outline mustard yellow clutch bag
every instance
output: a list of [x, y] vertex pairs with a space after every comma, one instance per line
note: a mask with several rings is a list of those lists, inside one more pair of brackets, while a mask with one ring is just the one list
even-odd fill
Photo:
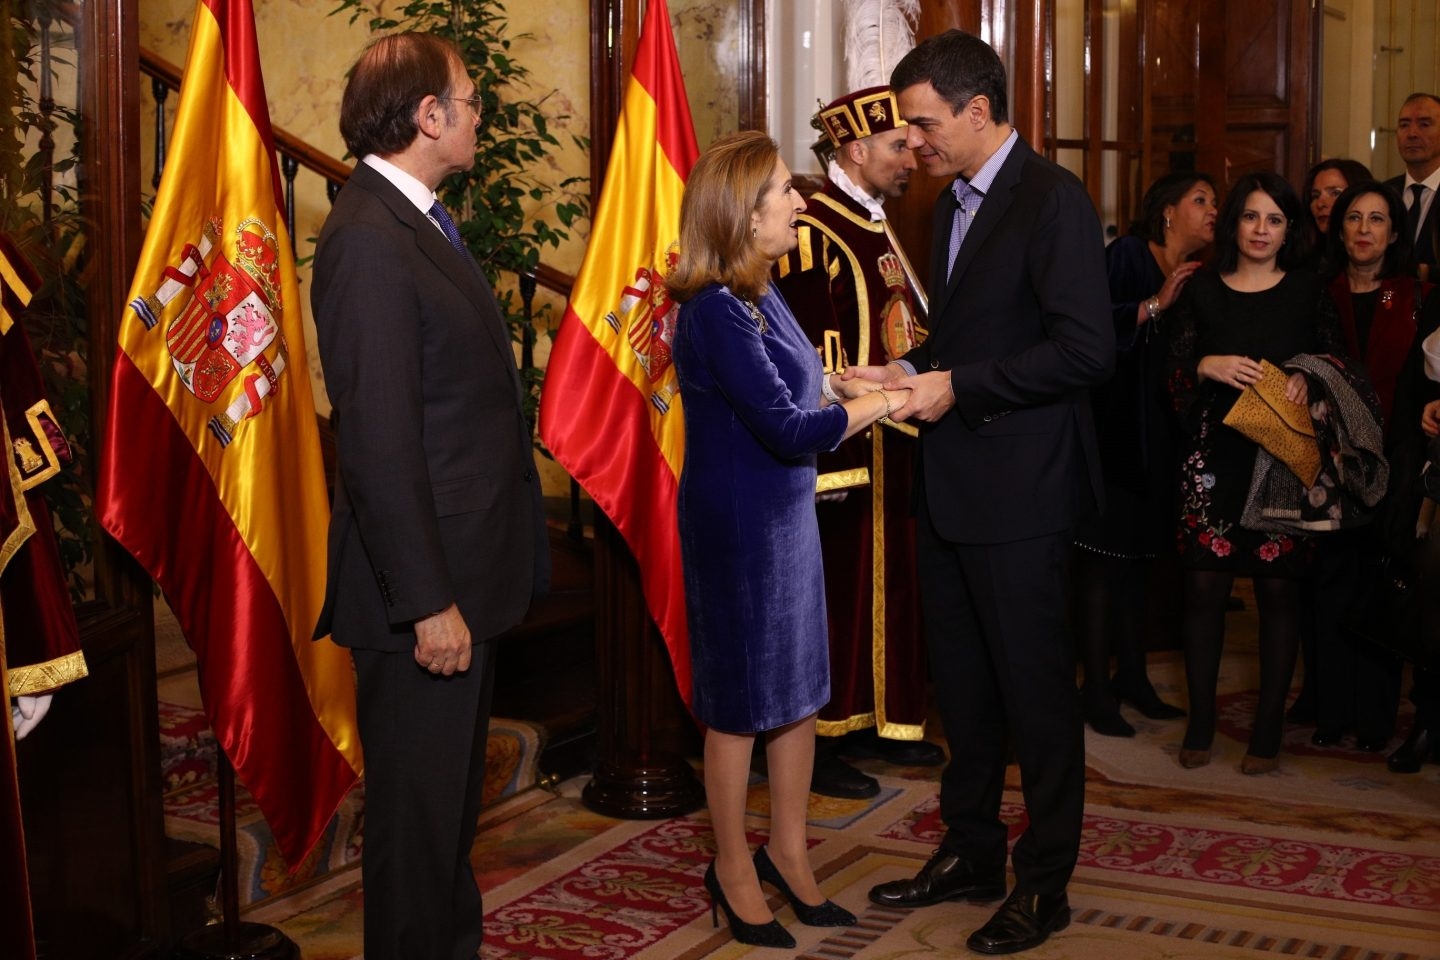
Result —
[[1308, 407], [1289, 400], [1284, 396], [1288, 375], [1280, 368], [1262, 359], [1262, 379], [1244, 389], [1238, 399], [1222, 421], [1258, 444], [1288, 468], [1307, 488], [1314, 485], [1320, 471], [1321, 457]]

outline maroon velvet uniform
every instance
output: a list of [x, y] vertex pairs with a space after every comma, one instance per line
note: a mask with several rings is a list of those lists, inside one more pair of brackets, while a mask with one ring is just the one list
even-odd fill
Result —
[[[832, 699], [819, 713], [818, 733], [830, 737], [875, 725], [882, 738], [921, 740], [928, 706], [925, 690], [926, 668], [915, 574], [914, 522], [910, 514], [911, 481], [916, 450], [915, 428], [905, 424], [876, 424], [820, 457], [817, 510], [823, 547], [829, 629]], [[850, 365], [882, 365], [904, 354], [924, 338], [924, 320], [907, 283], [903, 255], [883, 222], [872, 222], [866, 209], [828, 181], [800, 216], [799, 246], [776, 266], [776, 283], [831, 373]], [[826, 496], [843, 490], [846, 497], [838, 502]]]
[[[0, 486], [0, 679], [8, 697], [45, 694], [87, 673], [50, 516], [37, 485], [56, 473], [70, 452], [44, 401], [41, 377], [22, 325], [0, 316], [0, 418], [5, 457], [4, 482]], [[0, 899], [0, 956], [26, 960], [35, 956], [12, 730], [7, 710], [5, 733], [0, 739], [0, 849], [7, 851], [0, 859], [0, 885], [16, 894]]]

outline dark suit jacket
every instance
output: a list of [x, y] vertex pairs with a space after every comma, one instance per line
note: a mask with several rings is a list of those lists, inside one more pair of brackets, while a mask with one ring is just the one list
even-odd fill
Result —
[[1061, 531], [1071, 526], [1078, 503], [1100, 502], [1100, 464], [1087, 389], [1106, 380], [1113, 370], [1115, 351], [1101, 229], [1088, 195], [1076, 177], [1034, 153], [1021, 138], [1014, 146], [980, 206], [946, 283], [948, 244], [956, 203], [948, 186], [936, 200], [932, 249], [929, 340], [905, 356], [919, 371], [950, 369], [957, 405], [936, 424], [922, 426], [921, 455], [925, 501], [939, 534], [958, 543], [1006, 543]]
[[320, 235], [311, 296], [328, 393], [338, 413], [335, 500], [329, 535], [327, 595], [316, 631], [345, 646], [401, 652], [414, 648], [413, 621], [457, 603], [476, 642], [502, 632], [520, 621], [528, 608], [544, 543], [540, 493], [510, 340], [493, 294], [478, 265], [452, 248], [438, 228], [380, 174], [362, 161], [340, 193]]
[[[1432, 198], [1429, 210], [1421, 226], [1419, 236], [1410, 238], [1414, 241], [1412, 252], [1412, 263], [1417, 267], [1422, 264], [1428, 264], [1430, 268], [1430, 276], [1426, 279], [1435, 283], [1437, 258], [1436, 253], [1436, 235], [1440, 230], [1440, 224], [1437, 224], [1437, 210], [1440, 206], [1436, 198]], [[1405, 174], [1384, 182], [1391, 187], [1405, 200]]]

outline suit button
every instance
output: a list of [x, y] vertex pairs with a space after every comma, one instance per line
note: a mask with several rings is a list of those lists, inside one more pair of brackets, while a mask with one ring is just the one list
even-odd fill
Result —
[[987, 423], [992, 422], [995, 418], [991, 415], [984, 415], [982, 418], [982, 422]]
[[535, 476], [535, 471], [532, 469], [527, 469], [524, 474], [524, 480], [529, 481], [533, 480]]
[[939, 361], [936, 359], [932, 359], [930, 363], [930, 368], [933, 370], [939, 370]]

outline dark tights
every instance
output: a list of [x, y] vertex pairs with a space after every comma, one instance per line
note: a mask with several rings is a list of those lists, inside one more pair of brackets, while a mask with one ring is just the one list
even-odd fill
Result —
[[[1189, 722], [1183, 743], [1184, 749], [1201, 750], [1210, 748], [1216, 726], [1216, 697], [1225, 623], [1226, 603], [1235, 576], [1231, 572], [1192, 570], [1185, 573], [1183, 636], [1189, 705]], [[1274, 758], [1280, 749], [1285, 702], [1293, 676], [1297, 656], [1299, 611], [1297, 583], [1293, 580], [1271, 577], [1257, 577], [1253, 578], [1259, 621], [1260, 695], [1254, 718], [1249, 753], [1258, 758]]]

